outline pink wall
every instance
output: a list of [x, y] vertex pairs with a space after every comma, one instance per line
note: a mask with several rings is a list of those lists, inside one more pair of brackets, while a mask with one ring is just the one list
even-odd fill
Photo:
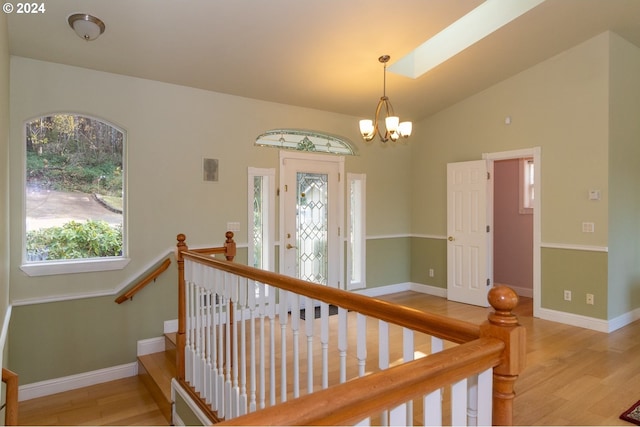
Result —
[[515, 288], [522, 288], [531, 291], [527, 292], [517, 292], [525, 296], [532, 296], [533, 278], [533, 214], [519, 214], [519, 159], [514, 159], [494, 162], [494, 282], [509, 285]]

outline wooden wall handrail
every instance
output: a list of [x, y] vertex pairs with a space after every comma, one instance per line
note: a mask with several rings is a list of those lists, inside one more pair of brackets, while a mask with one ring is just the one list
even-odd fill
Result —
[[171, 263], [171, 259], [167, 258], [156, 268], [152, 271], [135, 285], [125, 292], [118, 296], [115, 300], [116, 303], [120, 304], [130, 299], [147, 285], [154, 280], [162, 273], [168, 268]]
[[2, 380], [6, 385], [6, 390], [5, 395], [6, 400], [5, 411], [5, 425], [9, 426], [18, 425], [18, 386], [19, 382], [17, 374], [7, 369], [3, 368], [2, 371]]
[[493, 367], [500, 363], [502, 353], [505, 346], [501, 340], [490, 338], [481, 338], [476, 340], [409, 362], [361, 377], [273, 406], [239, 417], [222, 422], [221, 425], [353, 425], [375, 413], [391, 409], [413, 399], [421, 397], [433, 391]]
[[315, 284], [291, 277], [231, 262], [211, 258], [192, 251], [182, 251], [182, 256], [213, 267], [220, 270], [228, 272], [318, 300], [335, 305], [400, 326], [457, 343], [462, 343], [477, 339], [480, 335], [480, 326], [472, 323], [426, 312], [335, 288]]

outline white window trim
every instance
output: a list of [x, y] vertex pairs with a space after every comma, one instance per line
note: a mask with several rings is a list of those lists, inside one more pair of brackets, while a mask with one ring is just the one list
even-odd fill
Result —
[[[346, 235], [347, 247], [347, 290], [366, 288], [366, 192], [366, 174], [347, 173], [347, 194], [350, 195], [350, 188], [353, 181], [360, 181], [360, 197], [357, 202], [359, 205], [359, 212], [356, 212], [357, 218], [353, 219], [360, 231], [355, 237], [356, 242], [352, 242], [350, 236], [350, 231], [353, 225], [352, 220], [351, 202], [349, 197], [347, 205], [348, 212], [347, 217], [347, 231]], [[352, 247], [357, 244], [360, 249], [357, 254], [358, 258], [356, 261], [360, 267], [359, 281], [352, 281], [353, 274], [352, 267], [353, 263], [352, 254], [353, 252]]]
[[267, 210], [266, 214], [267, 240], [264, 244], [269, 248], [267, 264], [269, 271], [275, 271], [275, 175], [275, 169], [271, 168], [260, 168], [248, 167], [248, 210], [247, 214], [248, 256], [248, 265], [253, 265], [254, 261], [253, 256], [254, 251], [253, 232], [253, 205], [254, 183], [254, 177], [259, 176], [266, 178], [264, 182], [267, 196]]
[[111, 258], [101, 258], [81, 259], [61, 261], [32, 262], [21, 265], [20, 269], [29, 276], [40, 276], [64, 274], [81, 273], [104, 271], [121, 270], [130, 262], [130, 258], [118, 257]]
[[[529, 162], [533, 163], [533, 158], [520, 158], [519, 161], [519, 214], [533, 214], [533, 200], [529, 200], [529, 206], [526, 206], [525, 199], [529, 199], [529, 192], [530, 194], [532, 184], [526, 178], [527, 166]], [[535, 163], [534, 166], [535, 169]]]

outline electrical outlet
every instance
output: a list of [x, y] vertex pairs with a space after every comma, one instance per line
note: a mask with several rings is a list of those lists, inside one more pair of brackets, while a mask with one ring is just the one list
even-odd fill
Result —
[[434, 270], [435, 269], [431, 268], [429, 270], [429, 277], [434, 277]]
[[570, 290], [564, 290], [564, 300], [567, 301], [571, 301], [572, 297], [572, 294]]
[[590, 305], [594, 305], [594, 295], [592, 294], [586, 294], [586, 304]]

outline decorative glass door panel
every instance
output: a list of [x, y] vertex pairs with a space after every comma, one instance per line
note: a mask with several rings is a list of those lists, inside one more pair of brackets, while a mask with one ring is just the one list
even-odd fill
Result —
[[327, 250], [328, 224], [328, 174], [297, 172], [297, 208], [296, 221], [297, 263], [297, 277], [303, 280], [326, 285], [328, 278], [328, 254]]

